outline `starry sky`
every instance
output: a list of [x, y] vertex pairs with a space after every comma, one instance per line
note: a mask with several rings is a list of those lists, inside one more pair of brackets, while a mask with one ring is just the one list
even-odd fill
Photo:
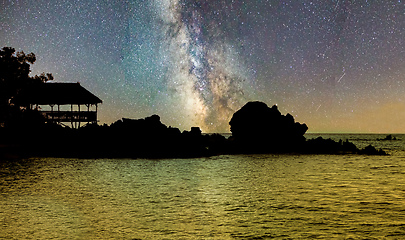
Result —
[[309, 132], [405, 133], [405, 2], [401, 0], [260, 0], [256, 1], [244, 0], [139, 0], [135, 1], [93, 0], [1, 0], [0, 5], [0, 47], [8, 46], [27, 53], [34, 52], [38, 59], [32, 67], [32, 75], [48, 72], [53, 74], [56, 82], [78, 82], [103, 100], [103, 104], [99, 107], [99, 122], [109, 124], [121, 118], [143, 118], [157, 113], [164, 124], [186, 130], [198, 125], [204, 132], [229, 132], [229, 121], [233, 113], [247, 102], [255, 100], [266, 102], [270, 107], [276, 103], [283, 114], [291, 113], [296, 120], [309, 126]]

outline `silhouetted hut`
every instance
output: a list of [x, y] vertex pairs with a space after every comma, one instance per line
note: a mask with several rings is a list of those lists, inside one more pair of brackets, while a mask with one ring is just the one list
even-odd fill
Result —
[[[16, 102], [21, 106], [25, 106], [31, 109], [38, 109], [45, 118], [47, 122], [60, 123], [69, 123], [70, 121], [72, 127], [80, 127], [80, 122], [97, 123], [97, 104], [102, 103], [102, 100], [87, 90], [78, 83], [46, 83], [38, 85], [38, 86], [24, 91], [19, 94]], [[47, 110], [45, 110], [45, 106], [49, 106]], [[61, 105], [65, 109], [61, 110]], [[81, 107], [84, 104], [85, 108]], [[91, 109], [93, 105], [95, 108]]]

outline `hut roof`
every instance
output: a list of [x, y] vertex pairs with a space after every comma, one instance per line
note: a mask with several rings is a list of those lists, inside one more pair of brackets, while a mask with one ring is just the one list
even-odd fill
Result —
[[23, 104], [29, 104], [50, 105], [55, 104], [55, 105], [78, 104], [93, 104], [102, 103], [102, 100], [80, 85], [80, 83], [43, 83], [45, 84], [40, 84], [36, 87], [31, 88], [21, 92], [15, 100], [16, 103]]

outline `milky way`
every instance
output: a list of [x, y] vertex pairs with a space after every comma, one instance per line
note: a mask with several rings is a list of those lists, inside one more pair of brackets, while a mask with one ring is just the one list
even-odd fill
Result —
[[239, 56], [232, 44], [237, 44], [231, 39], [227, 39], [226, 32], [222, 26], [229, 24], [222, 20], [215, 17], [224, 15], [221, 9], [228, 9], [229, 13], [225, 15], [232, 19], [233, 5], [226, 3], [218, 4], [205, 2], [185, 1], [163, 1], [156, 4], [160, 11], [166, 35], [165, 42], [165, 49], [169, 49], [170, 72], [168, 74], [168, 86], [174, 98], [179, 95], [179, 102], [183, 107], [182, 115], [187, 115], [190, 121], [206, 131], [220, 130], [225, 131], [229, 128], [228, 124], [229, 118], [246, 99], [246, 95], [252, 83], [248, 77], [248, 71], [239, 61]]
[[31, 73], [52, 72], [57, 82], [79, 82], [102, 99], [103, 103], [100, 107], [100, 123], [111, 123], [123, 117], [143, 118], [152, 114], [159, 114], [163, 123], [188, 131], [191, 126], [200, 126], [204, 132], [220, 132], [229, 131], [228, 123], [233, 113], [248, 101], [257, 100], [265, 102], [269, 105], [277, 104], [282, 113], [290, 112], [297, 121], [304, 122], [309, 126], [309, 132], [405, 132], [405, 101], [404, 97], [405, 87], [405, 3], [401, 0], [301, 0], [263, 0], [259, 1], [229, 0], [212, 1], [204, 0], [140, 0], [114, 1], [78, 0], [74, 1], [54, 0], [35, 0], [15, 1], [0, 1], [0, 45], [14, 47], [18, 51], [33, 52], [38, 56]]

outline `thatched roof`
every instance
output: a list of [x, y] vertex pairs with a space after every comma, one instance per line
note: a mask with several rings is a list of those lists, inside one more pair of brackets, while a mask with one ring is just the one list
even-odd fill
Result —
[[45, 84], [40, 84], [36, 87], [22, 91], [14, 100], [15, 103], [22, 105], [30, 104], [47, 105], [56, 105], [79, 104], [95, 104], [102, 103], [102, 100], [87, 90], [78, 83], [43, 83]]

